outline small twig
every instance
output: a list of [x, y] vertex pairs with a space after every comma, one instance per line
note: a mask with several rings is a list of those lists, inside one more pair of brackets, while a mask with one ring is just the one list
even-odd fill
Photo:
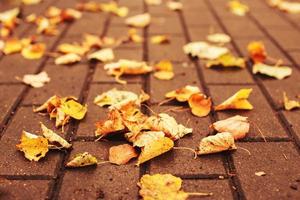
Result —
[[59, 146], [49, 144], [48, 147], [48, 148], [53, 149], [55, 149], [60, 150], [64, 148], [65, 147], [57, 147]]
[[169, 98], [162, 101], [158, 104], [158, 106], [162, 106], [162, 105], [171, 101], [175, 99], [175, 97], [171, 97], [173, 98]]
[[255, 124], [257, 123], [252, 122], [258, 130], [261, 135], [263, 138], [264, 142], [268, 142], [267, 141], [263, 133], [258, 126], [258, 125]]
[[95, 141], [96, 142], [100, 141], [104, 136], [105, 135], [102, 135], [98, 137]]
[[287, 156], [283, 153], [283, 157], [287, 160], [288, 160]]
[[188, 147], [173, 147], [173, 149], [180, 150], [188, 150], [194, 153], [194, 159], [198, 158], [197, 157], [197, 153], [196, 150], [193, 149]]
[[212, 196], [214, 194], [211, 192], [193, 192], [191, 193], [186, 193], [190, 196], [202, 196], [204, 197], [208, 196]]
[[148, 105], [144, 104], [142, 104], [140, 105], [145, 107], [155, 115], [157, 115], [157, 113], [151, 109]]
[[236, 148], [241, 149], [245, 151], [250, 155], [248, 156], [251, 156], [251, 152], [247, 149], [242, 147], [238, 147]]

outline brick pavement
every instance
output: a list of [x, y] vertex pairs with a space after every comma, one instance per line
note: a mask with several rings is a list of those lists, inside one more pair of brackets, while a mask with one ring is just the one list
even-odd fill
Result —
[[[152, 24], [140, 31], [146, 39], [142, 44], [129, 43], [119, 46], [115, 51], [117, 59], [124, 58], [156, 62], [165, 57], [175, 63], [175, 79], [164, 82], [156, 79], [151, 75], [124, 78], [129, 82], [125, 86], [114, 83], [114, 79], [105, 75], [102, 64], [89, 63], [85, 61], [71, 66], [55, 66], [52, 58], [46, 57], [36, 61], [25, 60], [20, 55], [0, 56], [0, 177], [5, 179], [0, 186], [0, 199], [139, 199], [136, 183], [144, 173], [171, 173], [183, 178], [183, 188], [190, 192], [202, 191], [213, 192], [213, 196], [206, 199], [300, 199], [300, 161], [299, 157], [300, 143], [300, 110], [289, 112], [283, 110], [281, 102], [283, 91], [287, 91], [289, 96], [299, 95], [300, 87], [300, 45], [299, 41], [300, 31], [300, 15], [290, 15], [271, 8], [262, 0], [245, 1], [250, 5], [250, 13], [243, 18], [231, 14], [225, 8], [226, 0], [182, 0], [184, 7], [182, 11], [176, 12], [170, 11], [163, 6], [148, 6], [141, 0], [119, 0], [120, 5], [128, 6], [131, 15], [148, 12], [152, 15]], [[266, 136], [266, 143], [254, 125], [245, 139], [238, 141], [238, 145], [251, 151], [251, 156], [241, 150], [205, 156], [192, 161], [190, 153], [174, 150], [156, 158], [138, 167], [134, 167], [134, 162], [121, 166], [109, 165], [68, 170], [64, 166], [67, 160], [78, 152], [87, 151], [106, 161], [109, 146], [122, 143], [117, 139], [112, 142], [94, 142], [94, 124], [97, 120], [106, 118], [106, 111], [94, 105], [92, 101], [96, 95], [114, 87], [137, 92], [142, 88], [152, 96], [149, 105], [155, 111], [166, 110], [175, 105], [171, 103], [157, 108], [156, 103], [161, 101], [165, 92], [188, 84], [198, 85], [204, 92], [213, 98], [214, 104], [219, 103], [239, 89], [245, 87], [250, 87], [254, 89], [250, 99], [254, 106], [254, 110], [246, 112], [238, 111], [212, 113], [206, 118], [196, 118], [188, 111], [177, 113], [169, 112], [180, 122], [185, 124], [189, 121], [189, 125], [194, 129], [194, 133], [181, 139], [176, 145], [196, 147], [201, 139], [210, 134], [208, 127], [212, 122], [236, 114], [248, 116], [250, 121], [256, 124]], [[228, 46], [236, 55], [247, 56], [246, 45], [249, 41], [258, 39], [264, 42], [270, 55], [283, 59], [284, 63], [294, 68], [292, 76], [281, 81], [252, 75], [250, 63], [245, 70], [216, 70], [206, 69], [201, 61], [192, 60], [183, 53], [182, 46], [187, 42], [205, 39], [210, 27], [230, 35], [234, 39]], [[80, 122], [73, 120], [67, 127], [65, 137], [74, 144], [71, 152], [52, 152], [39, 162], [30, 162], [14, 147], [18, 142], [23, 129], [33, 132], [39, 130], [38, 124], [39, 120], [55, 130], [48, 118], [32, 113], [32, 105], [39, 105], [54, 94], [65, 96], [70, 95], [78, 97], [80, 102], [89, 104], [88, 115]], [[49, 50], [53, 50], [62, 42], [79, 41], [83, 33], [92, 33], [102, 36], [122, 36], [129, 29], [123, 24], [123, 19], [104, 13], [84, 13], [81, 20], [60, 26], [60, 35], [53, 37], [43, 37]], [[36, 73], [43, 70], [47, 71], [52, 81], [41, 89], [33, 89], [16, 81], [14, 76], [21, 76], [28, 73]], [[44, 0], [42, 4], [22, 7], [23, 17], [32, 13], [42, 13], [51, 5], [63, 8], [74, 7], [76, 0]], [[149, 42], [149, 37], [156, 34], [168, 34], [172, 42], [167, 45], [154, 45]], [[17, 29], [16, 36], [30, 36], [34, 30], [30, 24], [21, 24]], [[268, 174], [262, 178], [253, 174], [258, 171], [263, 171]], [[0, 3], [0, 11], [10, 7]], [[298, 190], [290, 188], [291, 184], [298, 185]]]

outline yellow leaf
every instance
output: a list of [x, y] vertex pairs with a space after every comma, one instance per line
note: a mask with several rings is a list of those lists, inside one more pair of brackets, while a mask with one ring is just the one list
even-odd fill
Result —
[[292, 70], [290, 67], [284, 66], [272, 66], [261, 63], [257, 63], [253, 65], [253, 69], [252, 70], [253, 74], [261, 73], [262, 74], [273, 77], [280, 80], [284, 79], [286, 77], [291, 75], [292, 74]]
[[64, 139], [56, 133], [49, 129], [42, 123], [40, 123], [43, 135], [50, 143], [54, 143], [55, 146], [58, 143], [60, 146], [57, 147], [70, 148], [72, 145], [69, 143]]
[[165, 80], [171, 80], [174, 76], [173, 67], [172, 63], [168, 60], [163, 60], [161, 61], [155, 65], [156, 72], [154, 73], [154, 77], [158, 78], [156, 79]]
[[6, 40], [3, 51], [4, 54], [7, 55], [20, 52], [22, 50], [23, 46], [21, 40], [19, 40], [15, 38], [11, 38], [7, 40]]
[[201, 140], [200, 143], [198, 153], [200, 155], [208, 154], [217, 153], [222, 151], [231, 150], [237, 149], [234, 142], [234, 138], [231, 133], [225, 132], [221, 133], [219, 133], [215, 135], [206, 137]]
[[55, 64], [57, 65], [61, 65], [72, 64], [80, 61], [81, 59], [82, 58], [78, 55], [74, 53], [70, 53], [63, 55], [55, 59]]
[[69, 100], [69, 101], [64, 102], [61, 106], [63, 112], [68, 115], [75, 119], [79, 120], [83, 119], [87, 111], [87, 105], [84, 106], [77, 102], [73, 100]]
[[155, 140], [142, 148], [142, 150], [138, 158], [137, 166], [147, 161], [164, 153], [172, 149], [174, 145], [174, 142], [170, 139], [166, 137], [165, 137], [157, 140]]
[[116, 164], [118, 165], [122, 165], [127, 163], [133, 158], [137, 157], [138, 155], [135, 150], [131, 145], [127, 144], [123, 144], [123, 145], [114, 146], [109, 149], [109, 159], [110, 163]]
[[162, 2], [162, 0], [146, 0], [144, 1], [148, 4], [146, 5], [160, 5]]
[[200, 92], [200, 89], [196, 86], [186, 85], [185, 87], [174, 90], [167, 93], [165, 95], [166, 98], [176, 98], [177, 101], [182, 102], [188, 101], [188, 100], [192, 94], [195, 94]]
[[74, 157], [65, 165], [68, 167], [81, 167], [93, 165], [97, 165], [98, 162], [96, 157], [87, 152], [83, 152], [85, 153], [81, 153], [74, 156], [76, 157]]
[[88, 55], [88, 59], [91, 60], [93, 59], [96, 60], [103, 62], [108, 62], [113, 60], [114, 58], [114, 54], [111, 48], [104, 48], [106, 49], [102, 49], [98, 51], [94, 52], [93, 53]]
[[182, 10], [183, 6], [184, 5], [180, 2], [174, 1], [168, 1], [167, 3], [167, 7], [171, 10], [175, 11]]
[[183, 191], [181, 189], [182, 181], [181, 179], [170, 174], [158, 174], [150, 175], [146, 174], [148, 175], [143, 175], [143, 176], [138, 184], [138, 186], [142, 189], [140, 189], [139, 193], [143, 198], [145, 200], [167, 200], [165, 199], [172, 200], [183, 200], [187, 199], [189, 195]]
[[133, 28], [132, 28], [130, 29], [129, 29], [128, 33], [129, 41], [136, 42], [134, 43], [139, 43], [143, 42], [143, 37], [139, 35], [138, 36], [137, 29]]
[[209, 42], [222, 44], [229, 43], [231, 40], [230, 36], [226, 34], [222, 33], [215, 33], [207, 35], [207, 39]]
[[151, 39], [151, 43], [154, 44], [166, 44], [170, 42], [169, 38], [165, 35], [154, 35], [156, 36], [152, 36]]
[[253, 107], [247, 99], [252, 91], [252, 89], [241, 89], [232, 96], [219, 105], [215, 107], [216, 112], [217, 111], [221, 110], [234, 109], [252, 110], [253, 108]]
[[[159, 139], [165, 137], [165, 136], [164, 132], [160, 131], [146, 131], [138, 134], [135, 139], [131, 140], [132, 143], [133, 141], [133, 146], [142, 147], [143, 147], [148, 145], [154, 141]], [[131, 135], [127, 133], [126, 136]]]
[[23, 3], [26, 5], [32, 5], [37, 4], [43, 1], [41, 0], [22, 0], [22, 4]]
[[241, 16], [245, 16], [245, 14], [249, 11], [249, 7], [245, 4], [242, 3], [238, 0], [230, 0], [232, 1], [228, 2], [228, 6], [231, 12], [236, 15]]
[[37, 161], [43, 157], [45, 157], [45, 156], [48, 151], [48, 141], [47, 139], [30, 133], [23, 131], [21, 137], [21, 139], [20, 144], [16, 145], [18, 149], [19, 150], [23, 152], [24, 152], [25, 156], [28, 160], [33, 161], [31, 160]]
[[28, 46], [24, 48], [23, 48], [21, 53], [24, 58], [29, 59], [40, 59], [44, 54], [46, 49], [46, 45], [43, 43], [35, 43], [37, 44], [33, 44]]
[[300, 108], [300, 102], [298, 101], [293, 100], [289, 100], [285, 92], [283, 94], [284, 106], [285, 110], [291, 110], [296, 108]]
[[127, 25], [136, 27], [141, 28], [145, 27], [149, 25], [151, 20], [151, 17], [149, 13], [143, 13], [145, 14], [141, 14], [130, 17], [125, 20], [125, 22]]
[[230, 53], [228, 53], [221, 56], [214, 60], [207, 61], [206, 63], [206, 67], [209, 68], [215, 66], [228, 67], [232, 67], [245, 68], [245, 61], [244, 59], [239, 57], [237, 58]]
[[76, 4], [76, 7], [77, 9], [82, 11], [97, 12], [101, 10], [101, 4], [97, 2], [90, 1], [88, 2], [81, 2]]
[[232, 134], [235, 140], [238, 139], [244, 138], [249, 131], [250, 127], [250, 125], [247, 119], [247, 117], [239, 116], [241, 115], [238, 115], [222, 120], [216, 122], [211, 125], [212, 128], [219, 132], [228, 132]]
[[44, 85], [50, 81], [50, 79], [48, 75], [45, 71], [44, 71], [37, 74], [28, 74], [24, 75], [22, 81], [26, 84], [30, 85], [35, 88], [39, 88], [44, 86]]
[[92, 47], [99, 48], [102, 46], [102, 41], [99, 36], [91, 34], [84, 34], [83, 39], [82, 45], [84, 48], [85, 49], [91, 49]]
[[198, 93], [191, 95], [188, 101], [189, 105], [191, 109], [191, 112], [195, 115], [199, 117], [203, 117], [208, 115], [210, 113], [212, 102], [211, 103], [211, 98], [207, 98], [206, 95], [205, 95], [201, 93]]
[[62, 43], [64, 44], [60, 44], [57, 49], [60, 52], [66, 54], [71, 53], [76, 54], [81, 56], [85, 54], [89, 49], [88, 47], [82, 46], [78, 44], [74, 44]]
[[275, 7], [279, 8], [278, 9], [292, 14], [296, 14], [300, 13], [300, 3], [298, 2], [293, 2], [281, 0], [269, 0], [268, 2], [270, 6]]

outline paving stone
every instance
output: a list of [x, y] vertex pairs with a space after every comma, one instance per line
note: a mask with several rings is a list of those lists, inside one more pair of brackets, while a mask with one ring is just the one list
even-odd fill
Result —
[[283, 111], [283, 113], [288, 122], [296, 134], [298, 138], [299, 141], [300, 139], [300, 111], [298, 110], [295, 110], [291, 111]]
[[300, 51], [294, 51], [296, 52], [291, 51], [293, 52], [288, 52], [288, 53], [297, 64], [299, 69], [300, 65]]
[[[0, 175], [42, 175], [55, 176], [56, 172], [56, 164], [58, 163], [59, 159], [60, 152], [54, 150], [47, 153], [46, 156], [37, 162], [27, 160], [24, 156], [23, 152], [18, 151], [15, 144], [19, 144], [21, 134], [23, 130], [40, 135], [41, 135], [40, 127], [39, 122], [43, 123], [49, 128], [50, 128], [58, 133], [62, 132], [54, 127], [54, 123], [52, 120], [50, 121], [48, 116], [42, 116], [38, 114], [33, 112], [31, 107], [21, 107], [16, 113], [15, 117], [10, 124], [2, 137], [0, 141], [0, 151], [5, 153], [0, 154]], [[68, 126], [66, 126], [66, 131]]]
[[155, 15], [151, 17], [151, 24], [149, 27], [149, 33], [153, 35], [154, 34], [171, 34], [175, 35], [178, 34], [182, 34], [182, 27], [181, 27], [178, 15], [177, 16], [175, 12], [174, 15], [168, 16], [157, 16]]
[[245, 88], [252, 88], [253, 90], [249, 98], [249, 100], [255, 109], [250, 111], [236, 110], [229, 110], [221, 111], [217, 112], [219, 118], [224, 119], [232, 116], [237, 115], [247, 116], [251, 124], [249, 133], [247, 134], [246, 138], [261, 138], [262, 134], [266, 137], [284, 138], [288, 137], [278, 119], [263, 95], [257, 86], [251, 85], [247, 86], [247, 85], [234, 85], [230, 86], [210, 86], [209, 89], [213, 99], [214, 105], [218, 105], [224, 101], [235, 93], [240, 89]]
[[[300, 195], [299, 191], [291, 189], [290, 186], [293, 183], [299, 184], [295, 181], [299, 178], [300, 172], [299, 163], [300, 165], [300, 160], [298, 159], [299, 155], [293, 144], [288, 142], [264, 143], [239, 143], [236, 145], [248, 149], [251, 153], [251, 157], [244, 150], [238, 150], [233, 153], [233, 158], [237, 173], [238, 176], [247, 199], [299, 199]], [[256, 176], [255, 172], [265, 171], [266, 176]]]
[[275, 29], [277, 30], [271, 29], [267, 31], [275, 38], [275, 39], [281, 46], [283, 49], [288, 50], [296, 49], [299, 50], [300, 48], [300, 41], [296, 39], [299, 37], [299, 32], [294, 28], [290, 28], [292, 29]]
[[200, 10], [195, 11], [191, 11], [187, 10], [188, 11], [183, 10], [183, 14], [185, 19], [185, 21], [189, 28], [190, 27], [197, 27], [208, 26], [213, 27], [217, 25], [217, 22], [214, 17], [212, 13], [208, 12], [210, 11], [206, 9], [207, 10], [203, 10], [199, 11]]
[[214, 32], [223, 32], [221, 28], [219, 26], [215, 25], [210, 25], [208, 26], [189, 26], [188, 28], [189, 34], [191, 38], [191, 41], [205, 41], [208, 34], [209, 34], [213, 31]]
[[22, 200], [39, 199], [45, 199], [47, 198], [47, 194], [50, 181], [46, 180], [0, 180], [1, 185], [0, 186], [0, 198], [2, 199], [9, 200], [24, 199]]
[[[61, 188], [59, 195], [59, 199], [84, 199], [82, 198], [91, 199], [132, 199], [137, 197], [138, 191], [137, 183], [139, 180], [139, 168], [134, 165], [135, 161], [131, 160], [129, 164], [119, 166], [107, 163], [108, 164], [75, 169], [66, 169]], [[105, 142], [75, 142], [73, 146], [73, 150], [71, 153], [71, 157], [79, 153], [87, 151], [98, 158], [100, 160], [107, 160], [109, 147], [120, 144], [121, 143]]]

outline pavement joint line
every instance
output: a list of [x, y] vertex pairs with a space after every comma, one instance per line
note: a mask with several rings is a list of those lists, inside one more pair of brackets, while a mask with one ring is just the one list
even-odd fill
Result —
[[54, 177], [46, 175], [0, 175], [0, 177], [8, 180], [26, 180], [24, 181], [29, 180], [53, 180], [54, 178]]
[[226, 174], [197, 174], [193, 175], [189, 174], [175, 174], [175, 176], [177, 176], [185, 180], [202, 180], [200, 179], [205, 180], [225, 180], [229, 178], [229, 177], [231, 177]]

